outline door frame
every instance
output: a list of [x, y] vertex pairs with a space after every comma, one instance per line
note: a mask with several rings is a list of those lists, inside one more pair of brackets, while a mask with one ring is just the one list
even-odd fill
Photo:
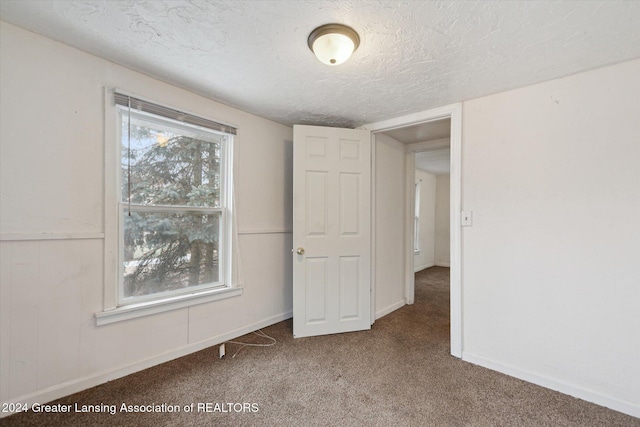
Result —
[[[451, 253], [450, 278], [450, 333], [451, 355], [462, 358], [462, 276], [461, 271], [462, 249], [460, 219], [462, 207], [461, 197], [462, 177], [462, 103], [457, 103], [442, 107], [369, 124], [361, 127], [372, 131], [372, 196], [376, 189], [375, 166], [375, 134], [382, 132], [418, 124], [445, 119], [451, 119], [450, 148], [451, 152], [450, 171], [450, 248]], [[414, 278], [413, 233], [413, 219], [410, 215], [413, 204], [413, 197], [405, 197], [405, 222], [404, 226], [405, 240], [405, 267], [404, 271], [405, 297], [407, 304], [413, 304], [415, 282]], [[406, 146], [407, 160], [405, 165], [406, 173], [405, 195], [409, 190], [414, 180], [414, 151], [420, 151], [419, 144], [414, 144]], [[371, 237], [372, 247], [372, 321], [374, 317], [374, 312], [376, 279], [374, 274], [375, 266], [376, 241], [374, 226], [376, 218], [372, 218], [372, 233]], [[372, 197], [372, 212], [374, 212], [376, 200]]]

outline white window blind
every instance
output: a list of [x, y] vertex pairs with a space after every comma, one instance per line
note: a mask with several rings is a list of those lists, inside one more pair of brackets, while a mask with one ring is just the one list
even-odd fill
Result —
[[157, 115], [187, 124], [198, 126], [233, 135], [237, 135], [237, 129], [234, 127], [177, 110], [143, 100], [124, 94], [115, 92], [115, 103], [122, 106], [129, 107], [136, 110]]

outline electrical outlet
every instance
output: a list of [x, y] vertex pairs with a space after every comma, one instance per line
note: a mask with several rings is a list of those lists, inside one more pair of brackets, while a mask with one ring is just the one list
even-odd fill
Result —
[[222, 359], [225, 355], [225, 345], [224, 343], [220, 345], [219, 350], [219, 358]]

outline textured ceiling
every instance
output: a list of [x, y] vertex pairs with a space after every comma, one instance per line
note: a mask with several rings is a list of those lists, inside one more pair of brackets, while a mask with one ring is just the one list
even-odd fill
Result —
[[446, 149], [441, 149], [429, 151], [419, 152], [415, 154], [415, 167], [429, 173], [436, 175], [450, 174], [450, 148], [444, 148]]
[[[169, 1], [1, 0], [0, 18], [12, 23], [249, 112], [289, 125], [307, 124], [354, 127], [583, 71], [640, 57], [640, 1], [416, 1], [223, 1], [173, 0]], [[325, 66], [315, 59], [305, 43], [308, 35], [316, 26], [337, 21], [355, 28], [362, 43], [349, 62], [337, 67]]]

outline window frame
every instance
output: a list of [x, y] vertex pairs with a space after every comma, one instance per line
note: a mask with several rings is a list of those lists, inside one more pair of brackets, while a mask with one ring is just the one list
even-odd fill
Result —
[[[102, 325], [240, 295], [243, 289], [233, 283], [233, 257], [235, 242], [234, 236], [233, 187], [234, 151], [236, 135], [140, 111], [133, 113], [145, 118], [149, 117], [151, 122], [159, 122], [192, 132], [224, 135], [225, 142], [221, 142], [220, 162], [220, 207], [160, 206], [151, 205], [147, 206], [132, 205], [132, 211], [193, 212], [205, 213], [220, 212], [220, 228], [221, 236], [218, 249], [219, 265], [218, 282], [193, 286], [181, 290], [158, 293], [140, 297], [133, 300], [124, 301], [124, 268], [123, 264], [124, 244], [124, 214], [129, 204], [122, 199], [121, 180], [122, 169], [121, 160], [123, 145], [121, 127], [122, 120], [126, 120], [123, 114], [128, 114], [128, 108], [116, 105], [114, 93], [123, 94], [120, 90], [105, 88], [105, 180], [104, 305], [103, 310], [95, 314], [97, 325]], [[146, 101], [169, 109], [158, 102]], [[207, 118], [199, 113], [192, 116]], [[137, 99], [145, 99], [132, 94]]]

